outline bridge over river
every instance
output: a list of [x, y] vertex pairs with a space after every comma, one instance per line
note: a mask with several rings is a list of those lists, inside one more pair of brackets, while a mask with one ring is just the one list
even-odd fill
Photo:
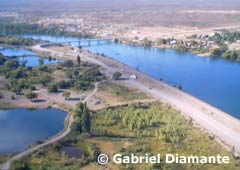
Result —
[[117, 42], [121, 39], [117, 38], [98, 38], [94, 39], [83, 39], [72, 41], [59, 42], [56, 44], [68, 45], [72, 45], [80, 47], [89, 46], [97, 45], [101, 45], [108, 44], [113, 42]]

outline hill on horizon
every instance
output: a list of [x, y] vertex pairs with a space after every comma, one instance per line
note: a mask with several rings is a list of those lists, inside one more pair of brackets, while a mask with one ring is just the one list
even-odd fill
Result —
[[231, 10], [240, 10], [240, 0], [167, 0], [169, 1], [163, 0], [49, 0], [1, 0], [0, 5], [0, 10], [59, 10], [67, 10], [90, 9], [107, 9], [122, 10], [126, 9], [145, 8], [155, 8], [164, 7], [175, 8], [198, 9], [209, 9], [224, 10], [222, 9]]

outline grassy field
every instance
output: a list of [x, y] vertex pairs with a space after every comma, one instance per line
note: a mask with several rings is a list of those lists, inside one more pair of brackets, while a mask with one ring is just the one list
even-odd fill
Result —
[[[91, 134], [74, 131], [61, 141], [38, 151], [35, 153], [26, 157], [22, 160], [30, 169], [45, 170], [53, 170], [57, 169], [68, 170], [74, 170], [85, 169], [89, 170], [102, 169], [137, 169], [141, 170], [150, 169], [177, 170], [175, 169], [192, 170], [238, 170], [240, 166], [238, 162], [234, 160], [230, 153], [228, 152], [210, 136], [206, 133], [197, 128], [193, 127], [191, 120], [187, 120], [177, 111], [168, 105], [157, 103], [152, 103], [148, 104], [135, 104], [112, 108], [105, 109], [100, 111], [91, 113]], [[160, 153], [163, 155], [167, 153], [178, 153], [184, 155], [205, 155], [207, 156], [220, 154], [231, 158], [231, 163], [227, 165], [209, 164], [202, 165], [184, 164], [166, 164], [162, 163], [153, 165], [149, 164], [137, 165], [118, 165], [110, 163], [104, 167], [99, 166], [96, 161], [96, 158], [101, 152], [112, 156], [117, 153], [127, 154], [134, 153], [138, 155], [147, 153], [154, 154]], [[71, 157], [67, 154], [61, 151], [61, 147], [71, 146], [81, 151], [83, 155], [81, 159]]]
[[0, 109], [4, 110], [7, 109], [12, 109], [16, 108], [16, 106], [5, 103], [0, 103]]
[[0, 156], [0, 164], [4, 162], [6, 160], [6, 156]]
[[136, 89], [131, 89], [125, 86], [120, 84], [119, 82], [109, 81], [100, 85], [99, 89], [98, 96], [103, 102], [104, 104], [109, 105], [120, 103], [123, 103], [137, 101], [146, 100], [150, 99], [150, 97]]

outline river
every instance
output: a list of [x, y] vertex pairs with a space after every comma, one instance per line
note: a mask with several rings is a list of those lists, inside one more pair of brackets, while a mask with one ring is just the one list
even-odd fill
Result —
[[[209, 57], [200, 57], [196, 55], [188, 53], [182, 53], [169, 49], [161, 49], [149, 47], [142, 47], [129, 45], [118, 43], [110, 43], [106, 44], [89, 46], [84, 46], [84, 48], [94, 53], [104, 54], [108, 57], [112, 58], [137, 69], [142, 72], [151, 76], [159, 80], [161, 79], [170, 85], [181, 86], [184, 91], [226, 112], [239, 119], [240, 119], [240, 76], [239, 78], [240, 70], [240, 63], [236, 62], [233, 62], [219, 58], [218, 59]], [[39, 39], [54, 42], [62, 42], [79, 40], [78, 38], [70, 37], [38, 36], [28, 35], [27, 38]], [[73, 46], [77, 46], [79, 44], [74, 42]]]

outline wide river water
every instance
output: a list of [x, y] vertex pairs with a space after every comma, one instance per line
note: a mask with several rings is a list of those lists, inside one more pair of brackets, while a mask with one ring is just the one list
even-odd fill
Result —
[[67, 113], [60, 110], [54, 109], [39, 109], [35, 110], [19, 109], [13, 109], [9, 110], [0, 110], [0, 155], [18, 152], [24, 150], [33, 143], [43, 139], [47, 137], [50, 137], [56, 134], [64, 128], [64, 121]]
[[[208, 57], [201, 57], [188, 53], [180, 53], [174, 50], [166, 50], [155, 48], [147, 48], [117, 43], [109, 43], [100, 45], [84, 46], [84, 48], [89, 50], [94, 53], [103, 53], [108, 57], [112, 58], [130, 66], [136, 68], [140, 71], [157, 79], [161, 79], [171, 85], [182, 86], [184, 91], [226, 112], [239, 119], [240, 119], [240, 63], [221, 59], [215, 59]], [[44, 40], [54, 42], [62, 42], [79, 40], [78, 38], [70, 37], [39, 36], [38, 36], [29, 35], [24, 37]], [[78, 42], [71, 45], [77, 46]]]

